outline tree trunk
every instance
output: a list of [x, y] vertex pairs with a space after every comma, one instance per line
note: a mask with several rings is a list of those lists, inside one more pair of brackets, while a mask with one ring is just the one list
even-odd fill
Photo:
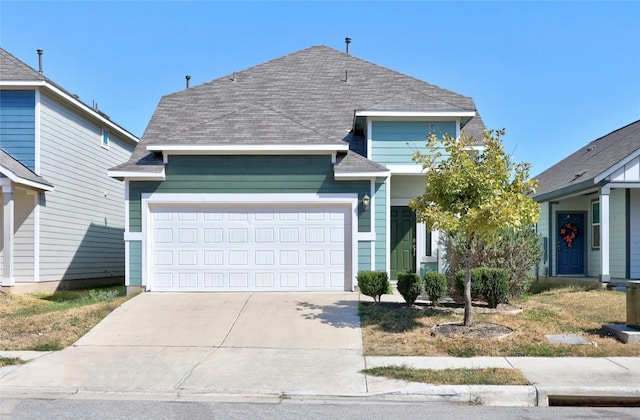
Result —
[[471, 268], [472, 246], [472, 237], [466, 242], [465, 267], [464, 300], [465, 300], [464, 321], [464, 326], [471, 326], [472, 322], [471, 315], [472, 308], [471, 289]]

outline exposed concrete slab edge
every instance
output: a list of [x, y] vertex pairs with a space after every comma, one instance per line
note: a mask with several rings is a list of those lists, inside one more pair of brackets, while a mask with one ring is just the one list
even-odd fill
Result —
[[277, 402], [313, 400], [334, 400], [409, 401], [432, 402], [450, 402], [474, 405], [524, 407], [536, 406], [537, 390], [532, 386], [469, 386], [465, 385], [449, 386], [427, 385], [426, 389], [406, 389], [375, 393], [333, 394], [320, 395], [315, 393], [294, 392], [290, 393], [284, 392], [277, 393], [269, 392], [212, 392], [205, 390], [144, 389], [114, 391], [98, 389], [83, 389], [44, 387], [33, 388], [29, 387], [2, 387], [1, 391], [4, 398], [23, 398], [28, 397], [50, 399], [60, 398], [91, 399], [174, 401], [259, 402]]

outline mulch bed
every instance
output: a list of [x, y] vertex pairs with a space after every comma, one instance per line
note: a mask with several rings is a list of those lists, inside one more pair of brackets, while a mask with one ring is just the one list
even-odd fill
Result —
[[478, 339], [498, 339], [506, 337], [514, 331], [510, 328], [502, 325], [492, 323], [480, 322], [475, 322], [468, 326], [464, 326], [463, 323], [454, 323], [438, 325], [432, 328], [431, 333], [434, 336], [439, 336], [449, 338]]

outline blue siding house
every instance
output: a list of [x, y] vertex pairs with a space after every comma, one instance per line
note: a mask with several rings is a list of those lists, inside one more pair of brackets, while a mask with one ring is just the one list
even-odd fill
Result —
[[440, 270], [441, 266], [437, 233], [427, 232], [407, 205], [411, 199], [424, 192], [425, 173], [412, 159], [415, 150], [424, 148], [428, 134], [459, 136], [463, 130], [481, 140], [484, 126], [472, 99], [324, 46], [316, 46], [163, 97], [131, 159], [111, 169], [110, 176], [126, 181], [126, 283], [130, 290], [173, 291], [299, 291], [354, 290], [358, 270], [384, 270], [394, 279], [400, 271]]
[[38, 291], [110, 283], [124, 277], [124, 184], [107, 176], [107, 169], [129, 158], [139, 139], [113, 122], [102, 112], [85, 104], [42, 74], [4, 50], [0, 48], [0, 180], [3, 208], [0, 214], [0, 248], [1, 286], [3, 291], [14, 292]]

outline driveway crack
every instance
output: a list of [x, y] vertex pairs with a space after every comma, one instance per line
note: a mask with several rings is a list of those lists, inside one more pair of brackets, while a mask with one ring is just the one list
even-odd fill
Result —
[[234, 328], [240, 316], [244, 310], [247, 305], [249, 301], [254, 295], [253, 293], [249, 294], [247, 298], [238, 312], [236, 316], [226, 334], [224, 338], [218, 347], [220, 348], [223, 347]]

